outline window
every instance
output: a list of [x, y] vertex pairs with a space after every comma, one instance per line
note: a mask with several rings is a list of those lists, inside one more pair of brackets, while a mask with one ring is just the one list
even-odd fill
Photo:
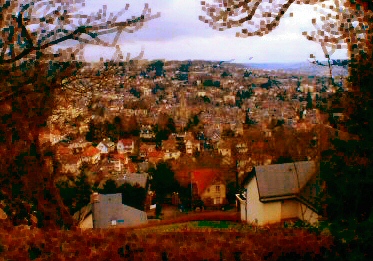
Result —
[[112, 226], [116, 226], [116, 222], [118, 221], [115, 220], [111, 220], [111, 224]]
[[221, 204], [220, 197], [219, 197], [215, 199], [215, 204]]
[[220, 192], [220, 186], [218, 185], [215, 186], [215, 191], [218, 192]]

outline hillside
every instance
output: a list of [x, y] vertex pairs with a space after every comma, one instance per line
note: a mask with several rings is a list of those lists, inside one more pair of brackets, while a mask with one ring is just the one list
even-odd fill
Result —
[[[316, 65], [309, 62], [285, 63], [249, 63], [245, 64], [246, 67], [252, 69], [256, 69], [272, 71], [282, 71], [295, 74], [295, 75], [299, 74], [303, 74], [321, 76], [329, 76], [329, 69], [327, 65], [327, 61], [323, 61], [322, 64], [326, 65], [324, 66]], [[338, 75], [347, 76], [348, 74], [348, 69], [340, 66], [332, 66], [333, 76], [340, 76]]]
[[265, 229], [257, 229], [243, 224], [225, 221], [216, 222], [210, 221], [198, 221], [143, 228], [75, 231], [28, 229], [24, 227], [4, 227], [0, 229], [1, 260], [135, 260], [282, 260], [321, 260], [327, 250], [331, 245], [331, 237], [313, 234], [303, 229], [274, 227]]

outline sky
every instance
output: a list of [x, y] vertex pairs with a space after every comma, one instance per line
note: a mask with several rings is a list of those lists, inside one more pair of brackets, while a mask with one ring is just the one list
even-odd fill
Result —
[[[213, 60], [218, 61], [233, 60], [238, 63], [269, 63], [300, 62], [307, 61], [312, 53], [320, 60], [324, 60], [324, 54], [320, 45], [307, 39], [302, 35], [302, 31], [310, 31], [315, 30], [310, 20], [318, 15], [312, 6], [306, 5], [295, 5], [291, 6], [279, 26], [267, 35], [259, 37], [236, 38], [237, 27], [223, 32], [214, 30], [198, 19], [199, 15], [203, 15], [199, 0], [126, 0], [116, 1], [94, 0], [86, 0], [85, 12], [90, 12], [102, 8], [102, 5], [107, 4], [108, 12], [114, 12], [120, 10], [126, 3], [130, 3], [130, 10], [122, 17], [125, 19], [140, 13], [147, 2], [154, 13], [160, 12], [162, 16], [146, 23], [142, 29], [134, 33], [123, 34], [119, 41], [121, 49], [124, 54], [130, 53], [133, 58], [144, 49], [144, 59], [153, 60], [157, 59], [176, 60]], [[87, 46], [85, 52], [85, 56], [88, 61], [97, 61], [101, 56], [108, 60], [112, 57], [115, 49], [96, 46]], [[347, 50], [338, 50], [332, 55], [332, 59], [347, 59]], [[293, 13], [293, 17], [289, 17], [289, 13]]]

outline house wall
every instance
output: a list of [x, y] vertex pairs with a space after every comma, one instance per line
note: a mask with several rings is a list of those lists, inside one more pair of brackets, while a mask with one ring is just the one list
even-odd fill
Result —
[[94, 164], [98, 163], [98, 162], [100, 159], [100, 153], [97, 154], [92, 157], [92, 162], [91, 160], [92, 164]]
[[246, 207], [246, 202], [242, 201], [239, 202], [240, 206], [240, 213], [241, 221], [246, 221], [246, 210], [245, 205]]
[[[294, 218], [298, 218], [306, 221], [312, 224], [316, 224], [318, 221], [318, 215], [312, 210], [305, 205], [293, 199], [286, 200], [282, 201], [277, 201], [264, 203], [260, 202], [257, 184], [255, 178], [253, 178], [246, 187], [247, 191], [247, 207], [246, 211], [247, 215], [247, 223], [255, 223], [260, 226], [263, 225], [279, 222], [283, 219]], [[245, 206], [241, 204], [241, 220], [245, 221], [246, 218], [245, 213]], [[256, 223], [255, 221], [259, 221]]]
[[104, 145], [101, 143], [97, 146], [97, 149], [99, 149], [101, 153], [108, 153], [108, 148]]
[[189, 141], [187, 141], [185, 145], [186, 149], [186, 153], [189, 154], [193, 154], [193, 146], [191, 142]]
[[258, 189], [256, 181], [256, 178], [253, 178], [246, 187], [247, 191], [247, 223], [253, 223], [259, 225], [264, 225], [277, 222], [281, 220], [281, 202], [272, 202], [264, 203], [260, 202], [259, 197]]
[[[138, 225], [147, 223], [147, 216], [145, 212], [122, 204], [122, 197], [120, 193], [115, 194], [99, 195], [98, 200], [93, 203], [93, 228], [105, 228], [122, 227], [126, 227]], [[111, 223], [115, 220], [115, 224]]]
[[281, 206], [281, 219], [284, 219], [295, 218], [299, 216], [299, 208], [300, 203], [297, 201], [293, 199], [289, 200], [286, 200], [282, 201]]
[[85, 229], [89, 228], [93, 228], [93, 218], [91, 213], [90, 215], [88, 215], [81, 223], [80, 221], [79, 228]]
[[177, 151], [173, 152], [165, 152], [163, 159], [166, 160], [170, 159], [174, 159], [176, 160], [180, 158], [181, 153], [180, 151]]
[[[226, 199], [226, 187], [224, 183], [220, 182], [216, 182], [208, 187], [202, 194], [201, 197], [204, 202], [205, 200], [203, 199], [210, 198], [213, 200], [213, 204], [217, 204], [216, 198], [220, 198], [220, 204], [224, 204]], [[216, 189], [216, 188], [217, 184], [220, 188], [218, 192]]]
[[242, 199], [241, 197], [236, 194], [236, 208], [237, 206], [240, 212], [240, 220], [242, 221], [246, 221], [246, 212], [247, 214], [246, 207], [247, 207], [246, 200]]
[[299, 203], [298, 214], [298, 218], [305, 221], [309, 222], [311, 224], [315, 224], [318, 222], [318, 218], [319, 218], [317, 213], [316, 213], [308, 207], [306, 205]]

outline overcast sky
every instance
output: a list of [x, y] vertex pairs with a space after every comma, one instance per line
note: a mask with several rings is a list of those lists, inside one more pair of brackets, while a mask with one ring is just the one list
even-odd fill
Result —
[[[282, 19], [279, 26], [266, 36], [258, 37], [239, 38], [235, 37], [236, 29], [232, 29], [222, 32], [213, 30], [206, 24], [200, 22], [198, 18], [202, 13], [199, 0], [126, 0], [116, 1], [94, 0], [86, 0], [86, 10], [97, 10], [104, 4], [108, 4], [108, 11], [118, 11], [129, 2], [130, 8], [129, 13], [122, 18], [126, 18], [141, 13], [144, 4], [148, 3], [154, 13], [161, 12], [161, 17], [146, 23], [143, 29], [131, 34], [123, 34], [120, 40], [120, 45], [124, 53], [130, 52], [132, 57], [136, 56], [143, 48], [145, 59], [151, 60], [155, 59], [178, 60], [198, 59], [209, 60], [234, 60], [241, 63], [248, 62], [258, 63], [265, 62], [291, 62], [306, 61], [311, 53], [316, 55], [317, 59], [324, 60], [324, 55], [319, 44], [309, 41], [302, 35], [302, 31], [312, 31], [314, 28], [310, 20], [318, 15], [310, 5], [293, 5], [286, 14], [293, 13], [293, 17], [287, 17]], [[111, 58], [115, 48], [87, 47], [85, 55], [88, 61], [98, 60], [100, 56]], [[347, 58], [347, 50], [340, 50], [333, 54], [332, 58]]]

